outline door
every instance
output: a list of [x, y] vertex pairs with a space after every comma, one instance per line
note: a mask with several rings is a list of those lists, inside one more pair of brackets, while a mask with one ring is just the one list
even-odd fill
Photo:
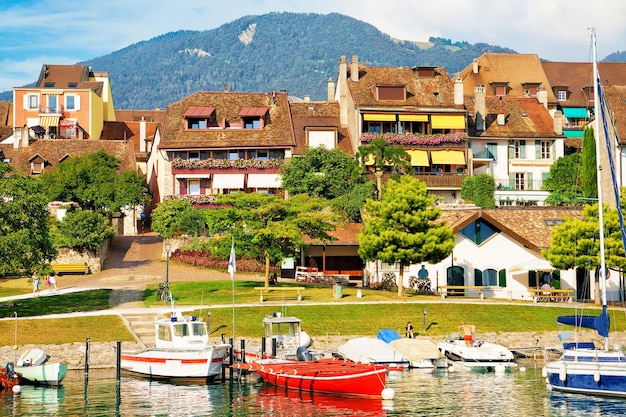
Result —
[[591, 287], [589, 278], [590, 276], [589, 271], [583, 268], [576, 268], [576, 300], [582, 301], [591, 299], [590, 295], [590, 291]]

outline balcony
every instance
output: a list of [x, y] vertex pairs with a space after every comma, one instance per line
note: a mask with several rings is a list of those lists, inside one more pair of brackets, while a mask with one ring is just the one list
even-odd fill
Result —
[[38, 111], [40, 116], [41, 115], [55, 115], [62, 116], [63, 110], [63, 106], [59, 105], [60, 106], [53, 107], [39, 106]]
[[[464, 172], [457, 172], [453, 173], [449, 172], [445, 172], [441, 173], [423, 173], [413, 174], [412, 176], [426, 183], [428, 189], [449, 190], [460, 190], [462, 182], [468, 175]], [[376, 180], [374, 173], [366, 173], [367, 178], [375, 184]], [[384, 185], [392, 174], [389, 173], [384, 173], [382, 179]]]
[[187, 160], [176, 158], [172, 160], [172, 174], [201, 174], [224, 173], [278, 173], [285, 160], [278, 159], [269, 159], [265, 160], [257, 159], [239, 159], [235, 160], [221, 159], [197, 160]]

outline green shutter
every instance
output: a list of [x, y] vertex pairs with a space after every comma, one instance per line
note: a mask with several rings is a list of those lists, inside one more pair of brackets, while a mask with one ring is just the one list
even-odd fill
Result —
[[537, 160], [541, 159], [541, 142], [540, 140], [536, 140], [535, 143], [535, 159]]
[[504, 269], [502, 269], [498, 271], [499, 278], [499, 282], [498, 283], [500, 287], [506, 287], [506, 270]]
[[482, 280], [482, 271], [478, 269], [475, 269], [475, 280], [474, 278], [475, 284], [473, 284], [477, 286], [481, 286], [483, 285]]
[[529, 287], [532, 288], [537, 288], [537, 272], [533, 270], [529, 271], [528, 270], [529, 282]]
[[520, 140], [520, 159], [525, 159], [526, 157], [526, 141], [524, 140]]
[[509, 184], [510, 190], [515, 190], [516, 188], [516, 180], [515, 173], [510, 173], [509, 176]]
[[526, 173], [527, 185], [526, 189], [529, 190], [534, 190], [535, 188], [533, 182], [533, 177], [531, 172], [527, 172], [529, 173]]
[[558, 159], [556, 157], [556, 141], [553, 141], [550, 148], [551, 148], [550, 159], [554, 160]]
[[514, 159], [514, 154], [515, 144], [513, 140], [510, 140], [509, 143], [508, 149], [509, 159]]

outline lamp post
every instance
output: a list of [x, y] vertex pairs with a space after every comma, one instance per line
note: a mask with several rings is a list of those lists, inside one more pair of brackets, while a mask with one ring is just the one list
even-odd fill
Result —
[[166, 252], [166, 269], [165, 282], [166, 300], [168, 296], [169, 298], [169, 257], [171, 248], [171, 244], [169, 242], [165, 242], [164, 244], [164, 248]]

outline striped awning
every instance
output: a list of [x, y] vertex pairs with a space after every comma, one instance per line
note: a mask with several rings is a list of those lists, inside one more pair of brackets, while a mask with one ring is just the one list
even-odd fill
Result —
[[443, 150], [439, 151], [431, 151], [431, 159], [433, 164], [440, 164], [461, 165], [465, 165], [465, 159], [463, 151], [451, 150]]
[[427, 122], [428, 120], [428, 115], [424, 114], [400, 114], [399, 116], [399, 120], [402, 121], [410, 121]]
[[421, 150], [408, 150], [406, 151], [411, 157], [411, 166], [420, 166], [424, 167], [429, 166], [428, 154], [427, 151]]
[[48, 127], [57, 126], [59, 122], [60, 116], [41, 116], [40, 119], [39, 125], [46, 127]]
[[244, 189], [244, 174], [214, 174], [213, 178], [212, 189]]
[[363, 114], [363, 120], [366, 121], [395, 121], [396, 119], [396, 114], [384, 113], [367, 113]]
[[432, 129], [465, 129], [465, 115], [432, 115], [431, 119]]
[[247, 185], [248, 188], [278, 188], [282, 187], [282, 177], [278, 174], [248, 174], [248, 178]]

